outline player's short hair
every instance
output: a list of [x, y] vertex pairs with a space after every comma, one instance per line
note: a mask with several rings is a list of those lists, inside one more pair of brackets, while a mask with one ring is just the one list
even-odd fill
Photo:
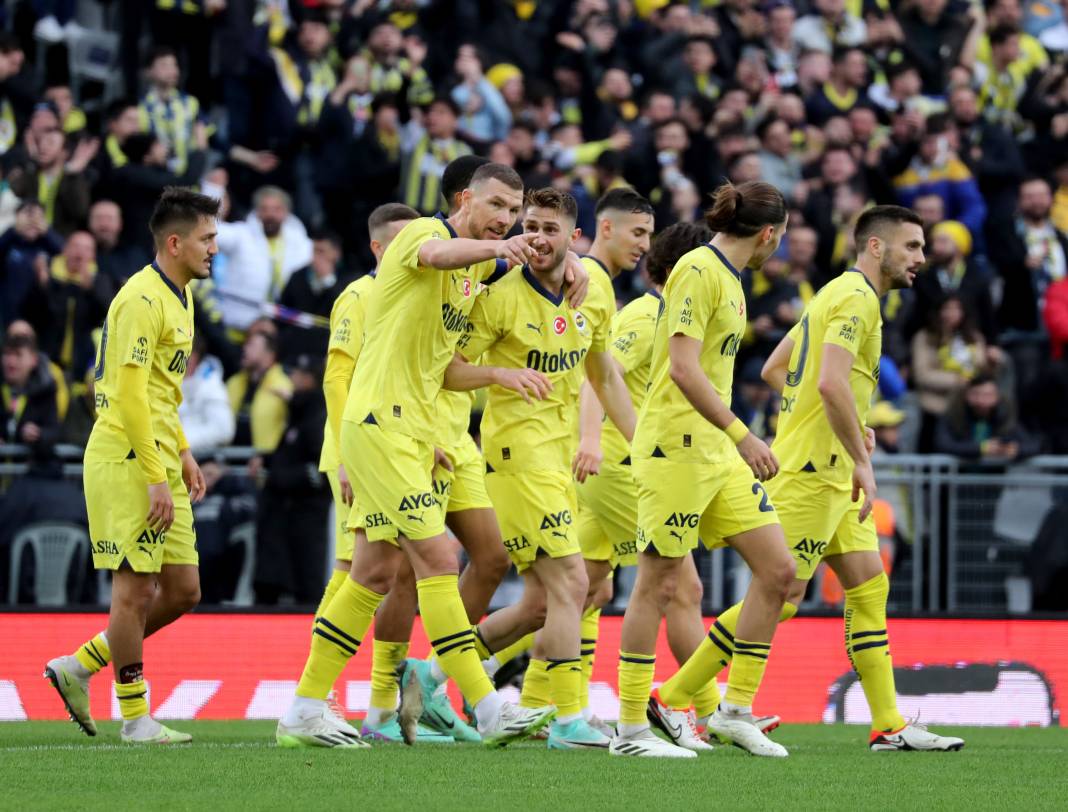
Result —
[[653, 215], [654, 211], [650, 202], [630, 186], [616, 187], [608, 191], [598, 200], [595, 210], [595, 216], [598, 220], [605, 211], [616, 211], [624, 213]]
[[421, 216], [416, 210], [402, 203], [388, 203], [376, 207], [371, 213], [368, 219], [368, 232], [373, 239], [377, 239], [376, 234], [380, 232], [382, 228], [392, 223], [417, 219]]
[[441, 192], [446, 202], [447, 209], [452, 210], [455, 197], [471, 184], [474, 173], [482, 166], [490, 163], [488, 158], [471, 154], [460, 156], [452, 161], [446, 166], [442, 176], [441, 185]]
[[553, 187], [544, 187], [527, 191], [525, 198], [525, 208], [543, 208], [558, 212], [573, 223], [577, 220], [578, 208], [576, 200], [570, 193], [559, 190]]
[[690, 223], [680, 222], [669, 227], [657, 235], [645, 257], [646, 272], [654, 283], [660, 285], [664, 285], [671, 270], [682, 255], [709, 241], [713, 234], [704, 223]]
[[887, 230], [903, 223], [911, 223], [923, 228], [923, 222], [919, 215], [907, 208], [895, 205], [880, 205], [869, 208], [860, 215], [855, 226], [854, 235], [855, 243], [858, 253], [863, 253], [866, 249], [868, 240], [874, 235], [883, 238]]
[[749, 181], [736, 186], [728, 182], [718, 188], [713, 194], [713, 205], [705, 214], [705, 220], [711, 231], [739, 237], [749, 237], [755, 235], [768, 225], [779, 225], [787, 220], [787, 208], [784, 196], [774, 185], [761, 181]]
[[215, 218], [218, 214], [220, 202], [214, 198], [200, 193], [195, 188], [168, 186], [164, 190], [150, 218], [149, 227], [157, 244], [161, 244], [169, 234], [174, 233], [184, 236], [197, 225], [201, 218]]
[[490, 162], [478, 167], [472, 175], [468, 186], [473, 187], [489, 180], [497, 180], [513, 190], [522, 192], [524, 187], [522, 179], [514, 169], [503, 164]]

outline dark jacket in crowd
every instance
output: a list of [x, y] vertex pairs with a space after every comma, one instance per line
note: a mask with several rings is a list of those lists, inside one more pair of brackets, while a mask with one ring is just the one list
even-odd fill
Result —
[[128, 163], [116, 170], [112, 177], [115, 202], [120, 206], [123, 216], [123, 242], [141, 250], [145, 256], [154, 256], [155, 252], [151, 234], [148, 227], [149, 218], [165, 186], [188, 186], [198, 184], [205, 170], [206, 152], [195, 150], [189, 153], [185, 174], [178, 175], [163, 167], [132, 163]]
[[928, 326], [932, 314], [939, 309], [943, 300], [951, 294], [960, 295], [966, 311], [989, 345], [996, 343], [998, 328], [995, 308], [991, 292], [993, 277], [989, 270], [974, 257], [969, 257], [965, 262], [964, 272], [958, 281], [950, 272], [940, 273], [938, 268], [928, 266], [918, 274], [913, 284], [914, 304], [906, 330], [908, 340], [918, 331]]
[[982, 458], [982, 443], [991, 439], [1016, 443], [1019, 448], [1018, 459], [1035, 455], [1041, 450], [1039, 440], [1028, 433], [1018, 424], [1013, 406], [1003, 399], [988, 419], [982, 418], [972, 412], [965, 400], [963, 390], [953, 396], [945, 414], [940, 417], [935, 430], [934, 449], [936, 453], [948, 454], [968, 460], [978, 460]]
[[[280, 296], [279, 302], [282, 306], [328, 319], [334, 302], [339, 294], [352, 280], [351, 276], [336, 274], [331, 285], [321, 286], [314, 284], [314, 272], [310, 266], [292, 273]], [[280, 359], [284, 365], [301, 355], [308, 355], [319, 358], [325, 357], [329, 338], [329, 330], [325, 327], [308, 328], [292, 325], [285, 325], [280, 332], [279, 345], [282, 350]]]
[[0, 399], [0, 438], [4, 443], [23, 444], [21, 434], [24, 426], [31, 423], [40, 428], [40, 438], [31, 444], [31, 453], [35, 460], [41, 461], [51, 457], [52, 449], [58, 438], [60, 427], [57, 410], [57, 383], [44, 356], [40, 356], [37, 366], [31, 374], [23, 391], [17, 394], [26, 397], [24, 402], [16, 402], [15, 393], [10, 391], [6, 384], [2, 385], [3, 395]]
[[[1039, 289], [1034, 275], [1026, 265], [1027, 250], [1020, 221], [1015, 218], [988, 224], [987, 239], [989, 259], [1003, 278], [1004, 288], [998, 319], [1001, 329], [1031, 332], [1039, 330], [1042, 324], [1039, 309]], [[1068, 235], [1057, 231], [1057, 238], [1068, 257]]]
[[[85, 173], [71, 174], [64, 172], [61, 176], [55, 194], [54, 214], [51, 226], [61, 237], [67, 237], [74, 231], [85, 228], [91, 201], [91, 185]], [[39, 171], [34, 167], [28, 171], [13, 173], [11, 177], [11, 189], [20, 199], [37, 198], [39, 186]]]
[[36, 271], [34, 264], [38, 254], [43, 254], [49, 259], [62, 251], [63, 245], [60, 236], [51, 230], [33, 241], [27, 240], [13, 228], [0, 235], [0, 328], [20, 317], [25, 299], [35, 285]]
[[49, 278], [46, 286], [34, 285], [23, 306], [23, 315], [35, 329], [42, 350], [65, 370], [68, 375], [80, 380], [93, 365], [97, 352], [91, 335], [106, 319], [108, 307], [117, 287], [112, 280], [98, 273], [88, 289], [74, 282]]

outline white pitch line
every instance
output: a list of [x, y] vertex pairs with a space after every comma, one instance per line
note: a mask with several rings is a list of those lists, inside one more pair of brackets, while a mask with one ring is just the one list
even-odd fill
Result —
[[[86, 744], [31, 745], [0, 747], [0, 752], [30, 752], [53, 751], [79, 751], [92, 752], [104, 750], [118, 750], [129, 751], [133, 749], [137, 749], [140, 745], [128, 744]], [[236, 742], [231, 743], [219, 742], [195, 742], [188, 745], [156, 745], [155, 747], [170, 749], [181, 749], [187, 747], [199, 749], [265, 749], [278, 747], [274, 743]]]

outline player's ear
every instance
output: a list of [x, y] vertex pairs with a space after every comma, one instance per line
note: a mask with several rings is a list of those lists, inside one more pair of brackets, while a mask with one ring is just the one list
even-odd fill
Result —
[[171, 233], [166, 237], [165, 246], [167, 251], [172, 257], [176, 257], [179, 254], [180, 248], [179, 244], [182, 238], [176, 233]]
[[582, 236], [582, 232], [580, 228], [575, 227], [571, 235], [571, 241], [573, 242], [578, 239]]

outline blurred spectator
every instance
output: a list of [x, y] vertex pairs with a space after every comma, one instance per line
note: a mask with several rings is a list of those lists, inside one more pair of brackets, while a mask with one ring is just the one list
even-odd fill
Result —
[[[252, 267], [239, 269], [244, 277], [232, 293], [255, 302], [276, 301], [292, 274], [309, 263], [312, 255], [312, 246], [303, 223], [292, 212], [292, 198], [279, 187], [267, 186], [258, 189], [253, 199], [254, 211], [246, 218], [253, 235], [256, 254]], [[259, 277], [265, 267], [267, 271], [267, 288], [263, 288]], [[249, 284], [254, 273], [259, 284]]]
[[192, 151], [203, 148], [203, 135], [196, 132], [204, 126], [200, 120], [201, 106], [197, 98], [179, 90], [180, 72], [176, 53], [173, 48], [160, 44], [152, 50], [147, 63], [147, 74], [149, 89], [140, 101], [139, 110], [141, 129], [154, 133], [166, 149], [165, 168], [178, 175], [185, 173]]
[[813, 6], [816, 13], [803, 15], [793, 27], [793, 38], [801, 49], [822, 51], [829, 54], [837, 47], [857, 47], [866, 44], [867, 34], [865, 23], [848, 10], [845, 0], [815, 0]]
[[284, 349], [281, 358], [283, 364], [289, 364], [299, 356], [325, 357], [329, 337], [328, 326], [330, 312], [336, 297], [352, 280], [352, 275], [343, 273], [339, 265], [341, 254], [340, 238], [331, 232], [319, 231], [312, 234], [313, 255], [309, 266], [294, 273], [289, 279], [279, 299], [279, 304], [292, 309], [297, 314], [308, 314], [320, 317], [321, 321], [314, 326], [294, 323], [285, 325], [280, 331], [280, 346]]
[[931, 228], [931, 240], [926, 249], [928, 264], [918, 275], [913, 284], [915, 304], [906, 333], [911, 336], [928, 324], [933, 310], [937, 309], [950, 293], [960, 296], [966, 312], [972, 315], [987, 344], [996, 341], [998, 331], [991, 287], [993, 280], [986, 268], [980, 265], [972, 254], [972, 236], [961, 223], [954, 221], [943, 221]]
[[293, 382], [287, 422], [278, 447], [264, 461], [267, 473], [265, 486], [261, 494], [257, 525], [258, 535], [255, 588], [258, 603], [275, 605], [283, 594], [288, 594], [299, 604], [312, 604], [321, 593], [327, 552], [328, 518], [331, 496], [325, 478], [318, 470], [326, 413], [321, 381], [321, 362], [306, 355], [298, 358], [293, 371]]
[[992, 369], [1002, 358], [997, 348], [988, 347], [979, 332], [975, 329], [959, 294], [950, 294], [931, 313], [929, 326], [916, 334], [912, 341], [912, 374], [922, 412], [922, 419], [918, 449], [922, 454], [934, 451], [934, 431], [939, 418], [944, 414], [951, 399], [973, 378]]
[[3, 384], [0, 388], [0, 444], [22, 444], [30, 446], [33, 459], [37, 461], [48, 459], [59, 432], [59, 419], [56, 406], [57, 385], [48, 366], [42, 363], [36, 344], [30, 336], [5, 336], [2, 353]]
[[27, 86], [23, 76], [19, 75], [25, 60], [22, 48], [14, 35], [6, 31], [0, 31], [0, 155], [5, 157], [18, 141], [19, 133], [27, 118], [34, 102], [33, 88]]
[[1021, 58], [1019, 29], [1013, 25], [1003, 24], [994, 27], [988, 34], [990, 56], [989, 63], [976, 64], [977, 74], [980, 78], [979, 104], [988, 120], [1002, 125], [1019, 133], [1025, 128], [1017, 109], [1026, 91], [1032, 72], [1040, 67], [1029, 64], [1029, 60]]
[[1032, 456], [1040, 450], [1039, 442], [1018, 425], [1014, 403], [1002, 392], [990, 376], [981, 375], [972, 379], [950, 399], [944, 414], [938, 421], [935, 437], [934, 451], [949, 454], [965, 459], [1005, 463]]
[[950, 134], [952, 126], [945, 113], [929, 116], [916, 156], [905, 171], [893, 179], [900, 204], [909, 208], [917, 197], [924, 194], [937, 194], [944, 200], [945, 216], [963, 223], [970, 231], [975, 240], [981, 237], [987, 209], [973, 174], [952, 148]]
[[435, 214], [441, 207], [440, 181], [445, 166], [457, 157], [471, 152], [470, 147], [456, 137], [460, 110], [456, 103], [449, 97], [439, 97], [429, 104], [425, 114], [425, 128], [411, 124], [402, 151], [402, 201], [425, 215]]
[[810, 227], [803, 225], [791, 225], [785, 238], [788, 266], [788, 279], [797, 286], [803, 303], [807, 304], [813, 295], [814, 289], [819, 286], [817, 270], [814, 262], [817, 252], [818, 240], [816, 232]]
[[768, 57], [768, 64], [773, 73], [777, 86], [782, 89], [791, 88], [796, 85], [799, 59], [802, 49], [794, 35], [794, 29], [797, 18], [797, 13], [790, 0], [772, 0], [767, 6], [768, 27], [764, 42]]
[[802, 166], [800, 158], [794, 151], [790, 127], [785, 121], [777, 118], [769, 118], [760, 124], [757, 131], [761, 141], [762, 148], [759, 154], [760, 159], [762, 179], [778, 188], [788, 200], [792, 199], [795, 187], [802, 179]]
[[386, 92], [396, 94], [404, 93], [409, 104], [416, 106], [429, 104], [433, 99], [433, 87], [422, 65], [427, 53], [427, 46], [417, 37], [404, 38], [399, 28], [391, 21], [384, 20], [375, 24], [367, 37], [365, 55], [371, 67], [371, 92], [376, 94]]
[[45, 89], [44, 98], [56, 108], [62, 131], [67, 134], [78, 133], [86, 129], [88, 123], [85, 113], [75, 105], [71, 87], [65, 84], [53, 84]]
[[1051, 172], [1064, 163], [1064, 156], [1068, 155], [1068, 65], [1061, 61], [1042, 74], [1037, 74], [1021, 104], [1020, 112], [1034, 128], [1034, 140], [1027, 152], [1028, 164], [1032, 171], [1043, 173]]
[[124, 151], [126, 140], [140, 131], [141, 127], [139, 109], [136, 103], [128, 100], [121, 99], [111, 103], [106, 110], [106, 133], [102, 146], [93, 162], [93, 167], [98, 177], [95, 192], [102, 197], [108, 197], [111, 193], [110, 185], [114, 171], [128, 162], [128, 158]]
[[35, 198], [43, 205], [46, 222], [64, 237], [79, 228], [84, 228], [90, 203], [90, 183], [84, 172], [96, 153], [100, 143], [94, 139], [76, 141], [56, 128], [35, 137], [31, 134], [24, 140], [29, 162], [12, 169], [8, 177], [12, 190], [21, 198]]
[[906, 414], [888, 401], [883, 400], [875, 404], [869, 411], [866, 423], [874, 432], [876, 444], [871, 456], [873, 461], [881, 460], [900, 452], [900, 428], [906, 419]]
[[904, 50], [920, 69], [924, 94], [935, 96], [942, 94], [948, 84], [950, 70], [959, 63], [969, 37], [973, 48], [983, 28], [983, 12], [972, 4], [964, 15], [947, 0], [917, 0], [912, 4], [898, 11], [904, 38], [902, 45]]
[[221, 462], [211, 458], [199, 460], [206, 486], [206, 493], [203, 499], [192, 507], [197, 534], [197, 548], [200, 558], [202, 603], [215, 604], [231, 601], [238, 597], [235, 593], [249, 551], [234, 543], [232, 537], [233, 531], [244, 524], [254, 521], [257, 513], [257, 495], [249, 478], [234, 472]]
[[35, 329], [45, 352], [71, 377], [79, 379], [93, 366], [96, 353], [91, 334], [104, 320], [115, 291], [114, 281], [99, 274], [95, 258], [95, 244], [89, 232], [77, 231], [68, 238], [61, 254], [53, 259], [50, 270], [39, 263], [36, 284], [27, 296], [23, 309], [23, 315]]
[[195, 457], [200, 457], [203, 452], [228, 446], [235, 437], [235, 417], [230, 405], [229, 395], [223, 377], [222, 365], [218, 359], [206, 353], [206, 342], [202, 337], [196, 336], [182, 384], [182, 402], [178, 409], [184, 432]]
[[261, 453], [271, 453], [277, 446], [284, 432], [287, 418], [287, 405], [292, 392], [292, 383], [277, 360], [277, 338], [268, 333], [251, 331], [244, 344], [241, 363], [242, 369], [226, 382], [231, 410], [237, 420], [233, 443], [240, 446], [251, 446]]
[[88, 223], [89, 232], [95, 241], [96, 259], [99, 273], [111, 281], [116, 291], [131, 276], [147, 264], [150, 259], [131, 246], [119, 244], [123, 226], [121, 208], [111, 200], [99, 200], [90, 208]]
[[26, 298], [41, 275], [42, 271], [46, 274], [51, 257], [61, 252], [63, 244], [61, 238], [47, 226], [43, 207], [34, 199], [22, 201], [17, 210], [14, 225], [0, 237], [0, 302], [0, 327], [5, 327], [20, 316]]
[[[833, 57], [831, 73], [829, 79], [821, 85], [805, 100], [806, 112], [809, 123], [821, 127], [832, 117], [845, 114], [858, 105], [866, 102], [867, 96], [865, 91], [868, 81], [868, 67], [864, 52], [859, 48], [849, 47], [836, 50]], [[840, 2], [840, 0], [826, 0], [826, 2]]]
[[512, 114], [499, 90], [485, 77], [483, 61], [476, 46], [472, 44], [464, 44], [459, 47], [454, 69], [461, 82], [451, 89], [451, 97], [462, 113], [458, 130], [468, 139], [476, 143], [488, 143], [505, 139], [512, 120]]
[[744, 354], [757, 358], [761, 366], [778, 343], [797, 322], [803, 309], [799, 288], [788, 276], [789, 265], [785, 257], [779, 252], [767, 259], [760, 269], [746, 272], [743, 277], [748, 312], [753, 344]]

